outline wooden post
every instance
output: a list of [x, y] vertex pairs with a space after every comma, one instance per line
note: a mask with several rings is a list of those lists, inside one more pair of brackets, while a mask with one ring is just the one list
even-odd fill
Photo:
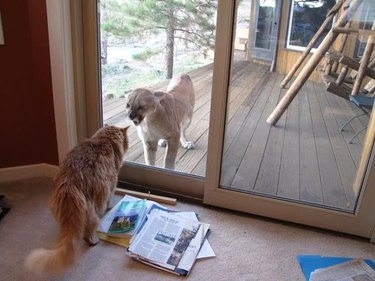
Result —
[[293, 76], [306, 58], [325, 29], [334, 17], [342, 5], [345, 0], [339, 0], [341, 1], [337, 2], [329, 12], [325, 20], [321, 26], [311, 40], [300, 57], [298, 59], [279, 86], [282, 88], [284, 88], [292, 78]]
[[366, 75], [367, 66], [368, 66], [375, 44], [374, 40], [375, 38], [374, 36], [370, 36], [366, 45], [366, 46], [358, 71], [353, 87], [351, 95], [355, 96], [359, 93], [362, 82]]
[[[339, 34], [330, 30], [329, 32], [315, 52], [310, 59], [308, 63], [304, 66], [302, 70], [293, 83], [285, 95], [268, 118], [266, 121], [272, 125], [275, 125], [299, 91], [324, 56], [325, 54], [335, 41]], [[349, 20], [360, 5], [362, 4], [363, 0], [352, 0], [350, 3], [350, 7], [347, 8], [336, 22], [335, 27], [344, 27]]]
[[371, 30], [357, 29], [351, 28], [339, 27], [335, 27], [332, 29], [333, 31], [334, 32], [348, 34], [358, 34], [364, 36], [366, 36], [375, 35], [375, 30]]
[[375, 91], [375, 80], [371, 80], [370, 82], [366, 84], [365, 89], [366, 93], [367, 92], [366, 94], [371, 95], [373, 95]]
[[[373, 33], [368, 38], [364, 52], [363, 56], [361, 60], [357, 75], [353, 86], [351, 95], [357, 96], [359, 92], [363, 81], [365, 77], [368, 70], [369, 65], [370, 67], [370, 62], [375, 45], [375, 34], [374, 36], [375, 28], [375, 21], [374, 19], [371, 32]], [[372, 61], [371, 64], [372, 66]]]
[[[343, 34], [342, 42], [338, 50], [337, 50], [340, 55], [343, 51], [346, 44], [348, 38], [348, 34]], [[336, 61], [335, 60], [332, 67], [332, 71], [336, 73], [337, 71], [337, 70], [339, 63]]]
[[346, 77], [347, 74], [349, 69], [347, 65], [344, 65], [341, 70], [339, 75], [335, 83], [338, 85], [341, 85]]

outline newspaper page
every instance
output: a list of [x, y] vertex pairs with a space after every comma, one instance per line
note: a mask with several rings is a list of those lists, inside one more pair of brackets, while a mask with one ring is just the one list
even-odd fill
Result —
[[197, 259], [202, 259], [216, 257], [216, 255], [214, 251], [209, 243], [207, 238], [206, 238], [203, 243], [203, 244], [200, 249], [196, 258]]
[[[148, 208], [148, 213], [149, 215], [154, 212], [157, 212], [161, 210], [172, 213], [188, 220], [199, 221], [196, 213], [194, 212], [184, 212], [174, 211], [166, 208], [157, 203], [156, 204], [152, 204], [152, 206]], [[198, 253], [196, 257], [196, 259], [200, 259], [214, 257], [216, 256], [208, 240], [209, 239], [204, 239], [203, 245], [201, 245], [198, 249]], [[205, 238], [206, 238], [209, 229], [209, 225], [204, 226], [207, 228], [204, 232]], [[190, 255], [195, 255], [194, 251], [189, 250]], [[194, 246], [189, 246], [190, 250]], [[142, 229], [142, 226], [139, 228]], [[143, 225], [145, 222], [144, 220]], [[131, 240], [130, 245], [132, 242]]]
[[326, 268], [318, 269], [312, 272], [310, 277], [310, 281], [370, 281], [375, 280], [375, 271], [362, 259], [355, 259], [337, 265]]
[[[205, 223], [201, 223], [202, 225], [197, 234], [189, 246], [186, 255], [196, 256], [196, 259], [201, 259], [205, 258], [214, 257], [216, 256], [213, 250], [208, 241], [207, 236], [210, 226], [210, 225]], [[179, 212], [175, 214], [184, 218], [193, 220], [198, 221], [197, 214], [194, 212]], [[183, 259], [180, 263], [178, 268], [182, 268], [181, 267], [186, 270]], [[203, 243], [202, 245], [202, 241], [204, 241]], [[187, 260], [190, 260], [190, 256], [189, 259]]]
[[209, 229], [209, 224], [201, 223], [201, 227], [198, 230], [195, 236], [191, 241], [189, 245], [181, 259], [178, 265], [178, 269], [185, 271], [190, 271], [197, 257], [198, 253], [201, 249], [202, 243], [205, 239], [208, 231]]
[[170, 270], [175, 270], [191, 241], [196, 235], [200, 227], [200, 223], [196, 221], [188, 220], [179, 217], [174, 214], [163, 211], [157, 211], [151, 213], [146, 224], [143, 227], [129, 247], [129, 252], [156, 263]]

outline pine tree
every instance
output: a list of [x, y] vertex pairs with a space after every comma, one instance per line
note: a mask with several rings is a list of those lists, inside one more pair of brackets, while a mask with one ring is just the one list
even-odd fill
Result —
[[[128, 38], [136, 36], [143, 36], [146, 34], [165, 34], [165, 47], [163, 51], [165, 52], [165, 75], [168, 80], [173, 76], [173, 71], [175, 39], [180, 39], [193, 44], [205, 55], [214, 45], [214, 35], [215, 29], [214, 18], [214, 14], [216, 10], [217, 0], [132, 0], [119, 2], [115, 0], [101, 0], [105, 1], [109, 10], [107, 13], [108, 20], [102, 24], [102, 29], [111, 35], [122, 38]], [[151, 51], [148, 55], [154, 55]]]

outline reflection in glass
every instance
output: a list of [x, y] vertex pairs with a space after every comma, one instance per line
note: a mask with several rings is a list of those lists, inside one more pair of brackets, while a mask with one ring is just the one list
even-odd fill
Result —
[[277, 0], [260, 0], [260, 3], [258, 11], [258, 15], [256, 33], [255, 47], [260, 48], [266, 49], [270, 49], [271, 41], [272, 37], [272, 33], [274, 14], [276, 4], [275, 1]]
[[[324, 21], [329, 10], [335, 5], [336, 1], [334, 0], [293, 0], [291, 4], [292, 5], [291, 16], [291, 20], [288, 41], [288, 46], [306, 47], [310, 41], [316, 33]], [[329, 31], [331, 24], [324, 30], [323, 34], [314, 46], [314, 48], [318, 47], [324, 37]]]

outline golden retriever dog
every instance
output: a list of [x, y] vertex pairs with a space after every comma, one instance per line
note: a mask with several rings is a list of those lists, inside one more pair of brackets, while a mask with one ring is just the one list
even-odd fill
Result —
[[38, 274], [47, 273], [59, 273], [66, 269], [74, 263], [75, 255], [78, 247], [77, 243], [82, 237], [87, 244], [94, 245], [99, 242], [96, 233], [100, 217], [109, 207], [109, 202], [117, 184], [119, 170], [122, 164], [123, 155], [128, 149], [127, 128], [118, 128], [114, 126], [107, 126], [97, 131], [91, 138], [80, 143], [68, 153], [59, 170], [55, 179], [55, 187], [49, 202], [51, 210], [60, 228], [59, 238], [56, 247], [52, 249], [34, 249], [26, 259], [26, 266], [29, 270]]
[[147, 165], [155, 165], [157, 145], [163, 146], [167, 146], [164, 162], [164, 168], [170, 169], [174, 169], [180, 140], [183, 147], [187, 149], [194, 149], [194, 143], [187, 140], [185, 136], [186, 130], [190, 124], [192, 117], [195, 99], [193, 84], [188, 74], [182, 74], [173, 78], [168, 85], [166, 92], [157, 91], [153, 92], [147, 89], [139, 88], [126, 95], [127, 105], [126, 103], [127, 115], [136, 127], [140, 138], [142, 141], [144, 148], [145, 161]]

